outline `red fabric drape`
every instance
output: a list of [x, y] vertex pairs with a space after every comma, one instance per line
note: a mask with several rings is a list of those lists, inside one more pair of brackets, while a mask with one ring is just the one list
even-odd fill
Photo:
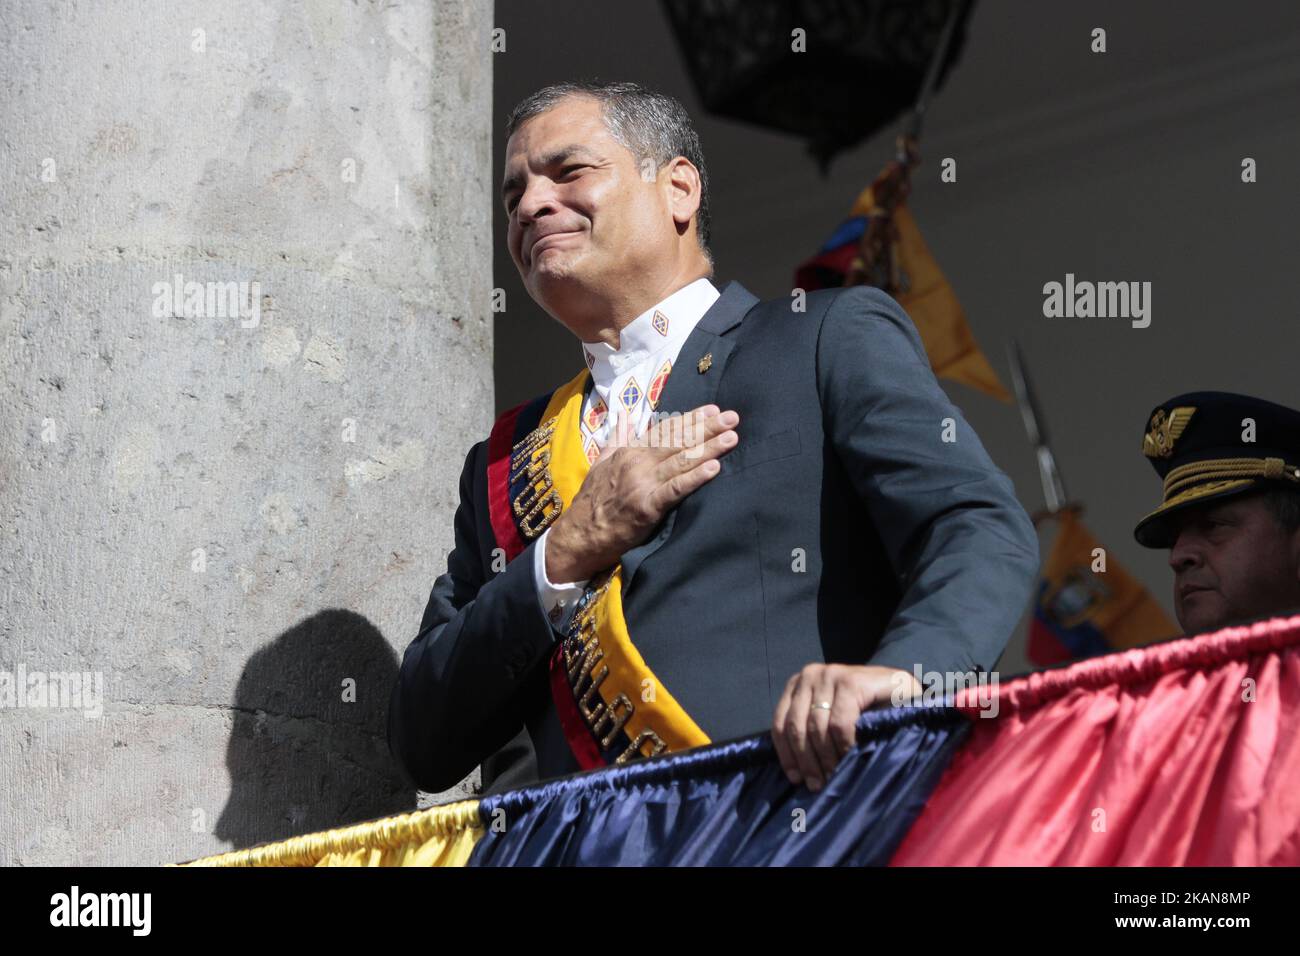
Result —
[[1018, 678], [999, 687], [997, 717], [985, 718], [961, 702], [975, 726], [890, 863], [895, 865], [1300, 865], [1300, 615], [1129, 650]]

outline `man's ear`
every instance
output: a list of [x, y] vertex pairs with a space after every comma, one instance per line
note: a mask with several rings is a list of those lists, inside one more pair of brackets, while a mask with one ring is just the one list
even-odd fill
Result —
[[694, 218], [701, 202], [702, 188], [700, 177], [697, 168], [685, 156], [677, 156], [670, 162], [668, 170], [668, 184], [671, 191], [670, 199], [674, 221], [680, 227], [688, 227]]

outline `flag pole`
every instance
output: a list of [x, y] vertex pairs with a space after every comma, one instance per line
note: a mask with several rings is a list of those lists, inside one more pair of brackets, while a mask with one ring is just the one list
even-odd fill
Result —
[[909, 281], [899, 268], [897, 249], [899, 238], [893, 216], [895, 209], [909, 197], [911, 189], [911, 171], [919, 165], [919, 142], [924, 116], [929, 106], [958, 23], [971, 0], [952, 0], [939, 40], [929, 62], [909, 119], [896, 137], [895, 163], [874, 183], [871, 219], [859, 242], [859, 254], [846, 279], [846, 286], [863, 282], [894, 294], [907, 289]]
[[1048, 516], [1055, 516], [1068, 507], [1075, 507], [1068, 501], [1063, 480], [1050, 446], [1037, 400], [1017, 341], [1012, 337], [1007, 346], [1015, 394], [1030, 444], [1034, 447]]
[[[953, 0], [950, 11], [934, 53], [930, 62], [911, 116], [909, 127], [904, 136], [915, 142], [919, 142], [923, 118], [927, 109], [952, 40], [955, 28], [970, 0]], [[907, 158], [905, 154], [899, 156], [900, 162], [905, 162]]]

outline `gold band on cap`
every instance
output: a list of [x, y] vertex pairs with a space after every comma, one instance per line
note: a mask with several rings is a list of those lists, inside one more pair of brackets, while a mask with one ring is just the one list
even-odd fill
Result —
[[1259, 479], [1287, 480], [1300, 484], [1300, 468], [1276, 457], [1214, 459], [1189, 463], [1170, 470], [1164, 479], [1164, 494], [1162, 504], [1139, 521], [1139, 529], [1152, 519], [1188, 502], [1246, 488], [1255, 485]]
[[[1181, 499], [1192, 486], [1198, 486], [1212, 482], [1220, 486], [1234, 479], [1287, 479], [1300, 483], [1300, 469], [1279, 458], [1269, 457], [1265, 458], [1240, 458], [1214, 459], [1189, 463], [1170, 470], [1164, 480], [1164, 505], [1172, 504], [1175, 498]], [[1225, 490], [1219, 487], [1214, 490]]]

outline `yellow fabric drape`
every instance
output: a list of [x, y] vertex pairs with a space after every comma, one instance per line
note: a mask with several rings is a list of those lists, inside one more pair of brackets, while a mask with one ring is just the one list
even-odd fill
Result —
[[338, 866], [361, 867], [441, 867], [464, 866], [485, 831], [478, 812], [479, 800], [468, 800], [341, 828], [303, 835], [276, 842], [202, 858], [178, 865], [185, 866], [237, 867], [323, 867]]
[[[897, 300], [912, 319], [919, 333], [935, 375], [959, 382], [1004, 402], [1009, 402], [1011, 397], [976, 341], [963, 309], [952, 287], [940, 269], [909, 209], [901, 203], [894, 209], [893, 220], [898, 230], [898, 248], [899, 264], [909, 280], [908, 290], [893, 293]], [[850, 212], [850, 216], [869, 215], [876, 206], [873, 186], [868, 186], [859, 196]]]

